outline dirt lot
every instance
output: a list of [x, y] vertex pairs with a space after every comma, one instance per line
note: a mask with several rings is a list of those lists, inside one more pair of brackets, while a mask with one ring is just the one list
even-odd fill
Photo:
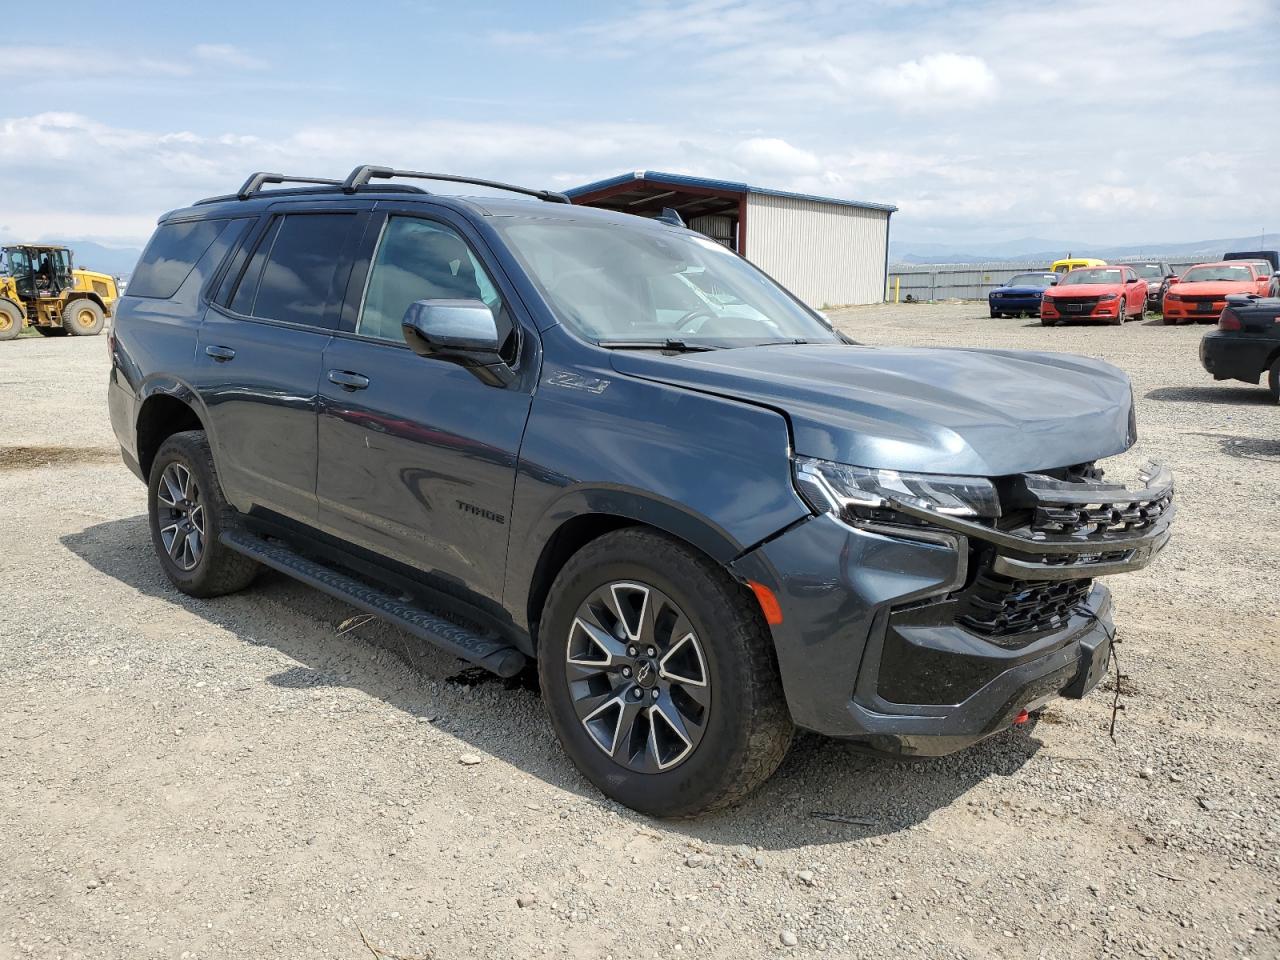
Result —
[[249, 593], [201, 603], [168, 587], [150, 553], [142, 487], [118, 462], [104, 407], [105, 341], [24, 339], [0, 345], [0, 897], [0, 957], [373, 957], [375, 948], [410, 957], [750, 957], [780, 954], [885, 957], [1280, 957], [1280, 614], [1280, 412], [1259, 388], [1212, 384], [1195, 360], [1200, 329], [1141, 324], [1043, 329], [1032, 320], [990, 320], [974, 305], [862, 308], [835, 315], [863, 342], [1052, 349], [1097, 354], [1133, 375], [1142, 438], [1123, 466], [1153, 454], [1172, 462], [1182, 505], [1173, 544], [1152, 569], [1113, 581], [1128, 693], [1114, 744], [1108, 737], [1111, 683], [1084, 702], [1058, 702], [1034, 728], [1008, 732], [956, 757], [911, 764], [867, 759], [837, 743], [803, 737], [771, 783], [740, 808], [695, 822], [658, 823], [600, 799], [558, 751], [534, 690], [482, 679], [376, 621], [341, 633], [353, 610], [280, 577], [265, 575]]

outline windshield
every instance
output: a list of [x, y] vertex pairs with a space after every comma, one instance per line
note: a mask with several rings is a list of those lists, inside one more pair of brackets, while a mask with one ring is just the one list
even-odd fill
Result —
[[1118, 268], [1084, 268], [1073, 270], [1061, 279], [1059, 286], [1087, 284], [1119, 284], [1123, 282], [1122, 271]]
[[26, 249], [20, 248], [5, 248], [4, 253], [4, 272], [17, 277], [23, 276], [30, 270], [30, 262]]
[[1144, 279], [1163, 279], [1165, 274], [1160, 264], [1156, 263], [1154, 264], [1129, 264], [1128, 266], [1136, 272], [1138, 276]]
[[802, 307], [761, 272], [723, 246], [700, 236], [648, 228], [630, 229], [620, 224], [494, 217], [497, 226], [561, 322], [593, 342], [679, 340], [709, 346], [740, 346], [780, 340], [840, 341], [834, 332]]
[[1183, 275], [1182, 281], [1187, 283], [1196, 282], [1224, 281], [1229, 282], [1254, 282], [1253, 272], [1246, 266], [1213, 265], [1192, 268]]
[[1052, 285], [1055, 279], [1052, 274], [1048, 275], [1042, 274], [1025, 274], [1012, 277], [1006, 284], [1006, 286], [1034, 286], [1043, 288]]

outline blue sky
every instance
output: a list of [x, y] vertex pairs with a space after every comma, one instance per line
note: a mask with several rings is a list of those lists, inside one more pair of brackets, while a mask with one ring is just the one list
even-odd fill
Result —
[[898, 204], [894, 239], [965, 244], [1033, 236], [1111, 243], [1227, 237], [1280, 229], [1280, 64], [1280, 0], [1184, 0], [1034, 4], [1005, 2], [729, 0], [611, 3], [257, 3], [118, 3], [109, 8], [73, 0], [8, 18], [11, 37], [0, 65], [5, 94], [0, 112], [0, 236], [51, 236], [140, 245], [160, 212], [235, 187], [253, 169], [340, 176], [361, 161], [427, 168], [561, 188], [642, 167], [743, 180], [773, 187]]

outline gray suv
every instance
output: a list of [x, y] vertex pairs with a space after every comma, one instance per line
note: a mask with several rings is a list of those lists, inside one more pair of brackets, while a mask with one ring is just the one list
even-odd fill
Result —
[[[1110, 663], [1111, 600], [1101, 578], [1145, 566], [1167, 541], [1174, 512], [1171, 475], [1152, 465], [1130, 487], [1103, 480], [1102, 462], [1136, 440], [1131, 385], [1119, 369], [1086, 357], [986, 350], [874, 348], [856, 345], [757, 268], [709, 239], [672, 223], [571, 205], [561, 194], [365, 165], [342, 181], [255, 174], [239, 191], [163, 215], [120, 303], [110, 341], [109, 409], [125, 462], [147, 484], [151, 538], [162, 570], [181, 592], [205, 598], [247, 588], [262, 566], [276, 569], [392, 622], [414, 637], [505, 677], [535, 666], [551, 723], [572, 762], [607, 795], [648, 814], [683, 817], [736, 801], [771, 776], [798, 726], [897, 756], [947, 754], [1021, 721], [1055, 696], [1084, 697]], [[515, 199], [432, 195], [403, 180], [459, 180], [520, 195]]]

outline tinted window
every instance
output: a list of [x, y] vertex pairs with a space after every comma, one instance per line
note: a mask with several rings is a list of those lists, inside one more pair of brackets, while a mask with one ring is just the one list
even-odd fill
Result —
[[331, 326], [336, 314], [334, 283], [340, 266], [345, 264], [343, 255], [348, 233], [355, 219], [351, 214], [296, 215], [280, 218], [264, 236], [242, 279], [231, 306], [237, 312], [275, 320], [313, 326]]
[[373, 261], [356, 333], [403, 343], [401, 322], [408, 307], [419, 299], [458, 299], [481, 300], [489, 306], [497, 321], [500, 338], [504, 340], [504, 356], [514, 347], [511, 324], [495, 285], [465, 242], [447, 226], [431, 221], [408, 217], [391, 217], [386, 224]]
[[127, 295], [154, 298], [167, 298], [173, 296], [199, 260], [221, 233], [229, 221], [224, 220], [166, 223], [157, 229], [138, 262], [128, 284]]
[[247, 315], [252, 314], [264, 263], [284, 220], [277, 218], [272, 223], [257, 245], [244, 272], [230, 305], [233, 311]]

